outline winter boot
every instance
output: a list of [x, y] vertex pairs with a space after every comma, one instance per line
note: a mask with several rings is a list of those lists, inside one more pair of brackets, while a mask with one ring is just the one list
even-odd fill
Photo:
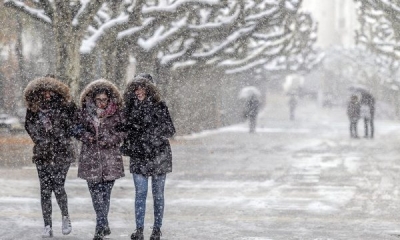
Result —
[[50, 225], [49, 225], [45, 226], [45, 227], [42, 234], [42, 238], [51, 238], [53, 237], [53, 233], [52, 229]]
[[109, 236], [111, 234], [111, 230], [110, 230], [109, 226], [106, 226], [104, 229], [103, 234], [104, 232], [104, 236]]
[[71, 222], [69, 216], [63, 216], [62, 219], [62, 231], [63, 235], [68, 235], [72, 230]]
[[101, 228], [96, 228], [95, 233], [93, 240], [103, 240], [104, 238], [104, 230]]
[[150, 237], [150, 240], [160, 240], [161, 234], [162, 236], [160, 228], [156, 227], [154, 227], [152, 233]]
[[144, 240], [143, 229], [144, 228], [138, 228], [133, 234], [132, 232], [131, 239], [132, 240]]

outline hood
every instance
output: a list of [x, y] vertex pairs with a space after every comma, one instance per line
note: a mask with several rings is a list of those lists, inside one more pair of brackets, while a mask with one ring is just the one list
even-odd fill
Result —
[[51, 91], [58, 94], [61, 98], [61, 103], [67, 103], [72, 101], [72, 98], [70, 94], [69, 88], [67, 85], [56, 79], [51, 77], [40, 77], [42, 78], [37, 78], [29, 82], [24, 91], [24, 95], [25, 101], [27, 105], [27, 108], [35, 112], [39, 109], [39, 94], [43, 91], [47, 91], [45, 90]]
[[138, 86], [142, 86], [147, 89], [147, 95], [151, 98], [154, 103], [157, 103], [161, 101], [161, 96], [158, 89], [154, 83], [150, 81], [149, 80], [148, 78], [140, 75], [138, 75], [130, 81], [128, 82], [124, 92], [124, 99], [125, 103], [127, 103], [131, 101], [135, 96], [134, 92]]
[[105, 79], [99, 79], [92, 82], [85, 87], [82, 92], [80, 96], [80, 106], [85, 109], [87, 103], [92, 97], [93, 92], [99, 89], [109, 89], [111, 93], [111, 101], [116, 104], [117, 104], [118, 108], [122, 106], [122, 97], [120, 92], [116, 86], [111, 82]]

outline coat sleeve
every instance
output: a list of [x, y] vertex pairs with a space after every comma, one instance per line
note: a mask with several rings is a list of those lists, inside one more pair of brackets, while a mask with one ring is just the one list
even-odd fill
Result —
[[79, 117], [78, 113], [79, 113], [77, 106], [76, 107], [75, 103], [71, 103], [67, 111], [68, 120], [66, 125], [67, 131], [69, 137], [77, 137], [77, 135], [79, 135], [82, 130], [81, 126], [79, 124]]
[[116, 126], [118, 126], [120, 125], [122, 121], [122, 117], [119, 113], [115, 119], [116, 120], [115, 124], [115, 127], [110, 128], [106, 136], [99, 136], [99, 141], [101, 141], [107, 146], [113, 146], [118, 145], [122, 142], [124, 137], [124, 133], [119, 131], [117, 131]]
[[39, 144], [40, 142], [44, 142], [46, 138], [44, 137], [42, 133], [41, 128], [37, 123], [35, 123], [37, 116], [35, 116], [35, 113], [28, 109], [26, 113], [25, 122], [25, 128], [28, 134], [32, 140], [35, 144]]
[[130, 113], [132, 111], [131, 109], [126, 107], [126, 108], [123, 109], [121, 114], [120, 115], [121, 120], [120, 121], [116, 126], [116, 130], [119, 132], [138, 132], [143, 131], [143, 127], [135, 121]]
[[159, 122], [155, 125], [153, 134], [158, 137], [170, 138], [174, 135], [176, 131], [172, 120], [169, 112], [168, 108], [164, 102], [160, 102], [160, 107], [157, 113], [158, 121]]
[[74, 137], [78, 140], [84, 143], [90, 143], [93, 142], [89, 139], [95, 139], [95, 134], [88, 129], [87, 122], [85, 121], [85, 117], [83, 112], [81, 111], [77, 111], [76, 113], [75, 122]]

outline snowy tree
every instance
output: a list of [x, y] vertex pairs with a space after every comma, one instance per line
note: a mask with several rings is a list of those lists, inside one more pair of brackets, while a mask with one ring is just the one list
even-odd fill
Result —
[[78, 91], [81, 71], [88, 73], [94, 72], [94, 65], [101, 54], [101, 76], [118, 81], [125, 78], [126, 67], [129, 62], [129, 58], [133, 56], [137, 64], [137, 70], [157, 73], [161, 71], [168, 72], [173, 66], [204, 65], [217, 66], [231, 73], [243, 71], [255, 68], [277, 69], [284, 67], [294, 70], [311, 65], [315, 61], [313, 43], [316, 37], [316, 25], [310, 15], [298, 12], [302, 1], [298, 0], [234, 0], [230, 1], [222, 0], [156, 0], [152, 1], [136, 0], [101, 1], [73, 0], [62, 1], [40, 0], [4, 0], [5, 6], [14, 8], [46, 24], [51, 25], [55, 36], [57, 61], [55, 70], [71, 87], [74, 94]]
[[[282, 1], [231, 1], [227, 4], [206, 7], [202, 6], [190, 18], [183, 16], [180, 28], [186, 28], [173, 36], [166, 43], [160, 43], [154, 46], [163, 46], [154, 49], [154, 56], [158, 57], [159, 65], [165, 69], [175, 65], [182, 66], [201, 64], [222, 67], [228, 73], [240, 72], [260, 67], [270, 70], [277, 70], [279, 65], [285, 64], [286, 69], [297, 70], [306, 67], [311, 67], [316, 61], [314, 45], [316, 38], [316, 24], [309, 14], [298, 13], [301, 1], [290, 0]], [[139, 47], [148, 47], [148, 45], [143, 45]], [[150, 36], [156, 36], [156, 32]], [[189, 23], [187, 19], [192, 19]]]
[[104, 2], [105, 0], [88, 1], [84, 0], [80, 1], [68, 0], [63, 1], [41, 0], [30, 0], [26, 1], [12, 0], [4, 0], [4, 5], [15, 9], [45, 24], [51, 25], [54, 33], [56, 46], [56, 71], [59, 76], [70, 85], [73, 93], [77, 95], [79, 85], [80, 67], [80, 54], [79, 50], [85, 33], [92, 22], [94, 17]]
[[356, 33], [356, 39], [358, 44], [368, 49], [371, 53], [375, 55], [377, 63], [385, 68], [389, 68], [391, 76], [394, 76], [398, 68], [400, 56], [400, 19], [399, 15], [400, 11], [400, 1], [372, 0], [361, 1], [357, 0], [358, 4], [358, 9], [360, 28]]

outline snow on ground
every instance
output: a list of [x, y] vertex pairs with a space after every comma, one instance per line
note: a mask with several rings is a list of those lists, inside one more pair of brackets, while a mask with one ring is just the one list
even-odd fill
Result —
[[[197, 239], [277, 240], [298, 239], [322, 240], [335, 239], [399, 239], [395, 235], [400, 233], [399, 215], [400, 193], [398, 185], [400, 165], [399, 157], [400, 123], [390, 120], [376, 119], [376, 139], [349, 139], [348, 123], [344, 108], [320, 109], [312, 101], [304, 100], [300, 102], [295, 122], [288, 121], [287, 99], [281, 96], [272, 96], [268, 99], [266, 107], [260, 115], [256, 134], [248, 134], [246, 123], [184, 136], [178, 136], [172, 145], [174, 157], [174, 171], [167, 176], [166, 193], [166, 206], [162, 240]], [[18, 168], [0, 168], [0, 239], [39, 239], [42, 226], [39, 197], [39, 185], [35, 169], [31, 164]], [[75, 165], [70, 170], [66, 184], [73, 227], [73, 232], [68, 236], [61, 236], [60, 212], [55, 201], [53, 203], [54, 239], [91, 239], [94, 233], [95, 217], [86, 183], [76, 177], [77, 169]], [[126, 170], [126, 177], [117, 181], [113, 191], [110, 214], [111, 239], [127, 239], [134, 230], [134, 189], [131, 175]], [[149, 193], [145, 226], [145, 238], [149, 237], [153, 220], [152, 213], [151, 193]]]

